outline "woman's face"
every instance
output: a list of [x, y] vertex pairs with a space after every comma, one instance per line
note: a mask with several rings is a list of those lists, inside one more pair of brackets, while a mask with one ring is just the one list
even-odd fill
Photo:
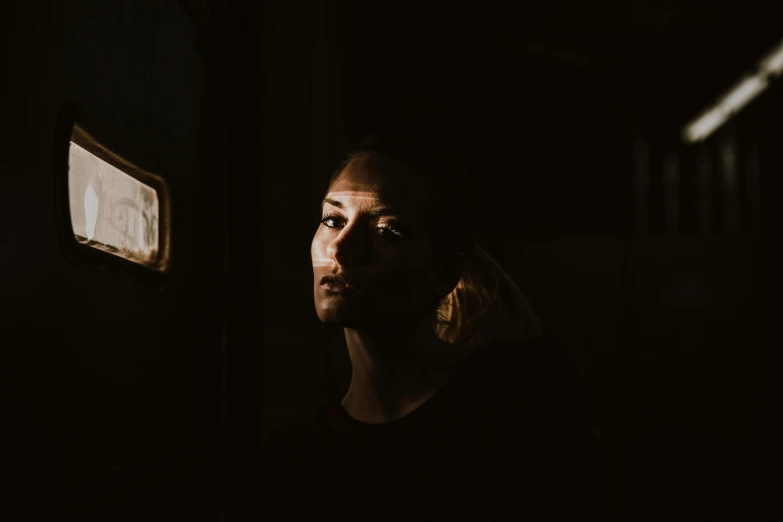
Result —
[[[427, 200], [430, 190], [420, 181], [416, 181], [411, 174], [380, 164], [376, 158], [361, 157], [353, 160], [331, 184], [323, 203], [321, 223], [314, 236], [311, 247], [314, 276], [314, 300], [318, 316], [322, 322], [349, 328], [386, 329], [427, 317], [438, 297], [448, 293], [448, 276], [434, 261], [434, 240]], [[328, 276], [337, 276], [337, 280], [328, 281]]]

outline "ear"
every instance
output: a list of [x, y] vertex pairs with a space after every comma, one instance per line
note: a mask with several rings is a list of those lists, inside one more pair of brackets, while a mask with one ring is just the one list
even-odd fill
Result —
[[438, 296], [442, 299], [451, 293], [460, 281], [462, 274], [467, 262], [467, 259], [464, 253], [458, 252], [446, 256], [440, 261], [439, 268], [435, 283]]

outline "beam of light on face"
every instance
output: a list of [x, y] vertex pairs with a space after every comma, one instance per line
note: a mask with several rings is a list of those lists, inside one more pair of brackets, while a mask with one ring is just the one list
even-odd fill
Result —
[[[329, 204], [348, 210], [356, 210], [381, 206], [377, 193], [368, 191], [337, 191], [330, 192], [326, 195], [322, 206]], [[329, 203], [331, 201], [336, 203]]]
[[[373, 217], [396, 214], [390, 207], [382, 202], [378, 196], [377, 192], [351, 190], [353, 191], [336, 191], [330, 192], [326, 195], [322, 204], [322, 214], [332, 213], [329, 207], [335, 207], [348, 224], [360, 215]], [[322, 223], [314, 237], [312, 252], [311, 251], [313, 267], [332, 267], [336, 264], [326, 249], [336, 238], [325, 239], [319, 242], [319, 236], [325, 227]], [[333, 231], [337, 234], [338, 230], [326, 228]]]

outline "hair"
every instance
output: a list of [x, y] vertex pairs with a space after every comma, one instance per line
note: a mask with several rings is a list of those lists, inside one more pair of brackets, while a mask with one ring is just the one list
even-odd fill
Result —
[[443, 147], [430, 141], [409, 137], [380, 137], [372, 136], [365, 139], [347, 154], [330, 179], [330, 185], [343, 171], [351, 161], [361, 158], [372, 158], [391, 168], [400, 168], [428, 180], [436, 191], [433, 217], [436, 234], [435, 258], [439, 261], [452, 254], [463, 253], [465, 260], [458, 283], [451, 293], [437, 302], [433, 311], [433, 327], [436, 334], [446, 342], [481, 346], [495, 339], [514, 342], [540, 336], [538, 321], [526, 299], [510, 276], [486, 251], [477, 244], [480, 216], [476, 187], [467, 171], [458, 160]]

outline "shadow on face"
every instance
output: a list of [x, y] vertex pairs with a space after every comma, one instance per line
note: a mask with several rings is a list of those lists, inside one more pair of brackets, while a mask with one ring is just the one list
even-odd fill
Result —
[[[314, 298], [317, 314], [322, 322], [349, 328], [386, 329], [427, 317], [437, 303], [444, 276], [434, 257], [435, 241], [430, 214], [431, 188], [428, 181], [417, 180], [414, 174], [374, 157], [364, 156], [351, 161], [330, 185], [323, 203], [321, 222], [312, 241], [311, 252], [314, 275]], [[352, 288], [323, 284], [323, 277], [336, 274]]]

